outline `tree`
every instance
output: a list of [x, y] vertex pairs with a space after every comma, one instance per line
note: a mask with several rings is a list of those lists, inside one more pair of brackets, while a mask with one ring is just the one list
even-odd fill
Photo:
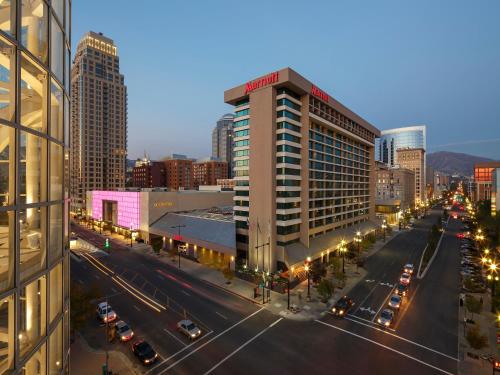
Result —
[[487, 340], [487, 336], [480, 333], [480, 326], [478, 325], [473, 325], [472, 327], [468, 329], [466, 336], [466, 338], [469, 344], [472, 348], [476, 350], [480, 350], [488, 346]]
[[226, 284], [230, 284], [232, 279], [234, 278], [234, 271], [229, 268], [230, 267], [226, 267], [222, 269], [222, 271], [223, 275], [227, 281], [226, 280]]
[[96, 284], [91, 284], [88, 289], [85, 290], [81, 285], [73, 281], [71, 283], [71, 289], [70, 298], [71, 308], [70, 312], [71, 326], [73, 330], [80, 330], [94, 313], [94, 306], [91, 302], [101, 297], [102, 293], [100, 287]]
[[333, 295], [334, 291], [334, 287], [333, 283], [329, 280], [325, 278], [323, 278], [319, 283], [317, 287], [317, 291], [321, 298], [322, 302], [327, 302], [329, 298]]
[[467, 309], [471, 314], [472, 312], [472, 319], [474, 318], [474, 314], [480, 314], [482, 309], [482, 305], [480, 301], [471, 295], [466, 295], [465, 301], [465, 305]]
[[313, 282], [317, 282], [323, 277], [326, 275], [326, 269], [323, 263], [319, 262], [313, 262], [311, 265], [311, 277], [313, 281]]

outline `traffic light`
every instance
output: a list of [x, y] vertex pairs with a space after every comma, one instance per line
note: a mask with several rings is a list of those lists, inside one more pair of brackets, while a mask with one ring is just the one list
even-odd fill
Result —
[[108, 251], [109, 251], [110, 247], [109, 239], [107, 237], [105, 240], [104, 249]]

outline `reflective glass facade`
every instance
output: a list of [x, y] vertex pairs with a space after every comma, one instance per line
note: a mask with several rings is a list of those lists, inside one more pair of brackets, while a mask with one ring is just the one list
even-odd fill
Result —
[[68, 373], [69, 363], [69, 285], [62, 281], [69, 280], [68, 231], [68, 147], [69, 121], [70, 11], [70, 0], [25, 0], [19, 1], [0, 1], [0, 172], [0, 374], [9, 373], [32, 375]]
[[397, 161], [396, 150], [403, 148], [421, 148], [426, 150], [426, 125], [416, 126], [385, 130], [381, 132], [381, 137], [375, 140], [375, 160], [380, 161], [390, 166], [394, 166], [397, 165]]

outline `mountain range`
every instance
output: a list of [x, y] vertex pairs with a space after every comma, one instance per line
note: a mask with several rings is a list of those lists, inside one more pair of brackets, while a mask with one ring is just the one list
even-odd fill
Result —
[[475, 163], [482, 162], [490, 162], [495, 160], [463, 153], [459, 153], [444, 151], [438, 151], [440, 152], [429, 153], [427, 156], [427, 165], [437, 171], [453, 175], [454, 174], [465, 176], [469, 176], [473, 175], [473, 168]]

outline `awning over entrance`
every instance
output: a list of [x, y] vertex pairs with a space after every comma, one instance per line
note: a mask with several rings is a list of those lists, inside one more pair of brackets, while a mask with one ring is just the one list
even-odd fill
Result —
[[326, 253], [335, 251], [342, 240], [348, 242], [352, 242], [355, 236], [357, 231], [360, 231], [362, 236], [364, 236], [378, 228], [380, 228], [380, 224], [371, 221], [367, 221], [355, 226], [335, 230], [324, 235], [310, 239], [310, 247], [308, 248], [302, 243], [298, 242], [285, 247], [286, 261], [288, 267], [303, 264], [306, 258], [309, 256], [313, 259], [321, 257], [322, 251], [326, 256]]
[[[224, 221], [173, 213], [168, 213], [150, 226], [149, 231], [150, 234], [171, 238], [216, 251], [231, 255], [236, 255], [236, 244], [235, 223], [232, 221]], [[180, 239], [178, 236], [178, 229], [174, 227], [179, 225], [184, 226], [180, 228]]]

